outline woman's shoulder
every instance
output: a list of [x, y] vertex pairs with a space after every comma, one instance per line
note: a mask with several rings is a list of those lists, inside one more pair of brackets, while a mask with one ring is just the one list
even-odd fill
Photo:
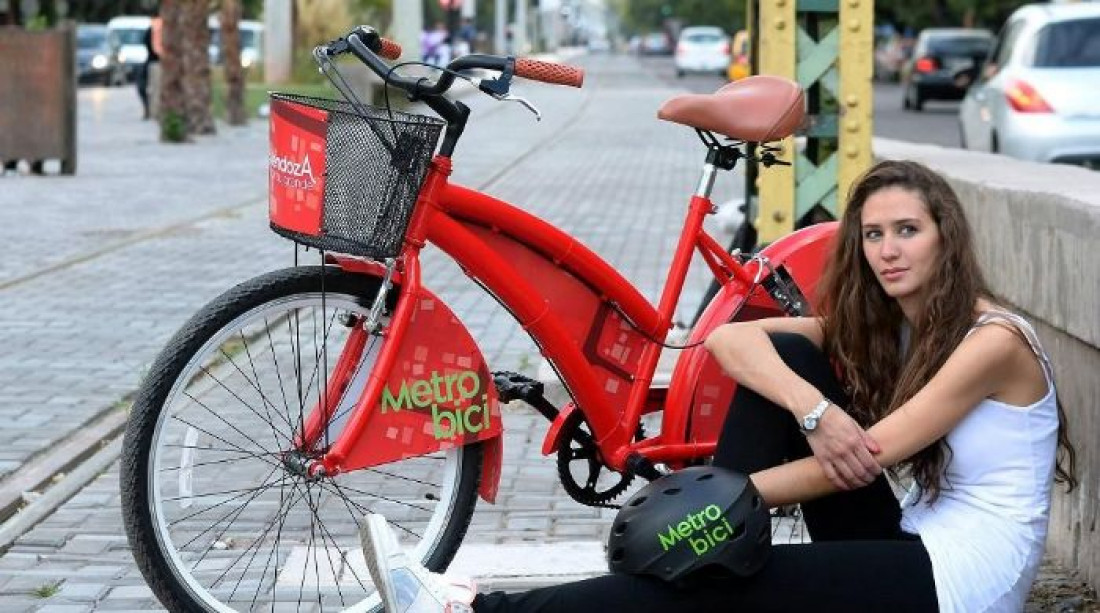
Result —
[[1045, 395], [1049, 384], [1050, 367], [1046, 356], [1030, 323], [1023, 317], [1001, 306], [990, 303], [976, 314], [974, 323], [960, 347], [976, 353], [993, 366], [992, 370], [1001, 383], [991, 398], [1011, 404], [1026, 405]]
[[972, 323], [967, 333], [967, 337], [971, 336], [981, 330], [985, 331], [982, 337], [993, 343], [1004, 344], [1023, 349], [1038, 356], [1044, 356], [1036, 331], [1030, 322], [1023, 316], [1002, 305], [983, 299], [977, 303]]

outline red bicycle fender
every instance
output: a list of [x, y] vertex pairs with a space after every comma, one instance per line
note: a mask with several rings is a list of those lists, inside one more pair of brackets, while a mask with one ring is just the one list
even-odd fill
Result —
[[[499, 489], [499, 485], [503, 455], [503, 436], [498, 434], [483, 441], [483, 454], [479, 492], [479, 496], [488, 503], [495, 503], [495, 499]], [[364, 274], [380, 277], [385, 275], [385, 268], [381, 263], [339, 254], [329, 254], [328, 261], [349, 272]], [[400, 271], [394, 271], [393, 280], [396, 285], [401, 283], [403, 276]]]
[[565, 406], [554, 420], [548, 430], [542, 446], [542, 455], [547, 456], [556, 451], [560, 443], [560, 439], [562, 435], [562, 427], [570, 415], [577, 410], [576, 404], [570, 402]]
[[491, 504], [495, 503], [495, 499], [498, 492], [503, 454], [503, 436], [499, 435], [483, 441], [483, 454], [481, 476], [479, 488], [479, 494], [482, 499]]
[[[484, 358], [468, 330], [441, 299], [426, 288], [420, 288], [410, 325], [401, 339], [394, 367], [386, 376], [382, 396], [340, 466], [343, 471], [356, 470], [477, 442], [484, 443], [479, 496], [491, 503], [495, 500], [501, 476], [503, 427], [496, 388]], [[361, 274], [375, 276], [382, 271], [361, 260], [336, 256], [333, 260], [343, 268]]]

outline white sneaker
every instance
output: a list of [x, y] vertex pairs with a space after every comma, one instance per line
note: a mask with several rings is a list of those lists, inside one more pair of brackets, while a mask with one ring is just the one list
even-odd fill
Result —
[[477, 593], [473, 580], [453, 578], [431, 572], [419, 563], [410, 559], [401, 548], [396, 535], [382, 515], [371, 513], [366, 516], [360, 530], [364, 554], [370, 574], [383, 602], [383, 610], [387, 613], [472, 613], [472, 602]]

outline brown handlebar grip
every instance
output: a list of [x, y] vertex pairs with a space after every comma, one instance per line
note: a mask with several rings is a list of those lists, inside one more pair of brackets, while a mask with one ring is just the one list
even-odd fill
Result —
[[391, 40], [384, 38], [379, 38], [380, 48], [377, 54], [382, 57], [389, 60], [397, 60], [402, 54], [402, 47], [397, 43]]
[[520, 58], [515, 61], [515, 75], [524, 78], [554, 84], [564, 85], [581, 88], [584, 78], [584, 70], [576, 67], [552, 62], [548, 62], [526, 58]]

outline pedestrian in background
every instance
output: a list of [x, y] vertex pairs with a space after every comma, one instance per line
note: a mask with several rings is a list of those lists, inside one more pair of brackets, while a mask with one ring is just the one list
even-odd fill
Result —
[[422, 58], [425, 63], [440, 66], [446, 65], [451, 60], [451, 49], [449, 33], [442, 22], [437, 22], [432, 30], [424, 32], [421, 37]]
[[471, 53], [474, 49], [477, 36], [477, 30], [471, 18], [465, 17], [462, 22], [456, 33], [454, 47], [454, 56], [459, 57]]
[[159, 117], [160, 65], [159, 60], [163, 51], [162, 36], [162, 30], [163, 22], [158, 10], [151, 20], [150, 25], [142, 38], [147, 51], [147, 58], [139, 70], [136, 82], [137, 90], [143, 106], [143, 121]]

